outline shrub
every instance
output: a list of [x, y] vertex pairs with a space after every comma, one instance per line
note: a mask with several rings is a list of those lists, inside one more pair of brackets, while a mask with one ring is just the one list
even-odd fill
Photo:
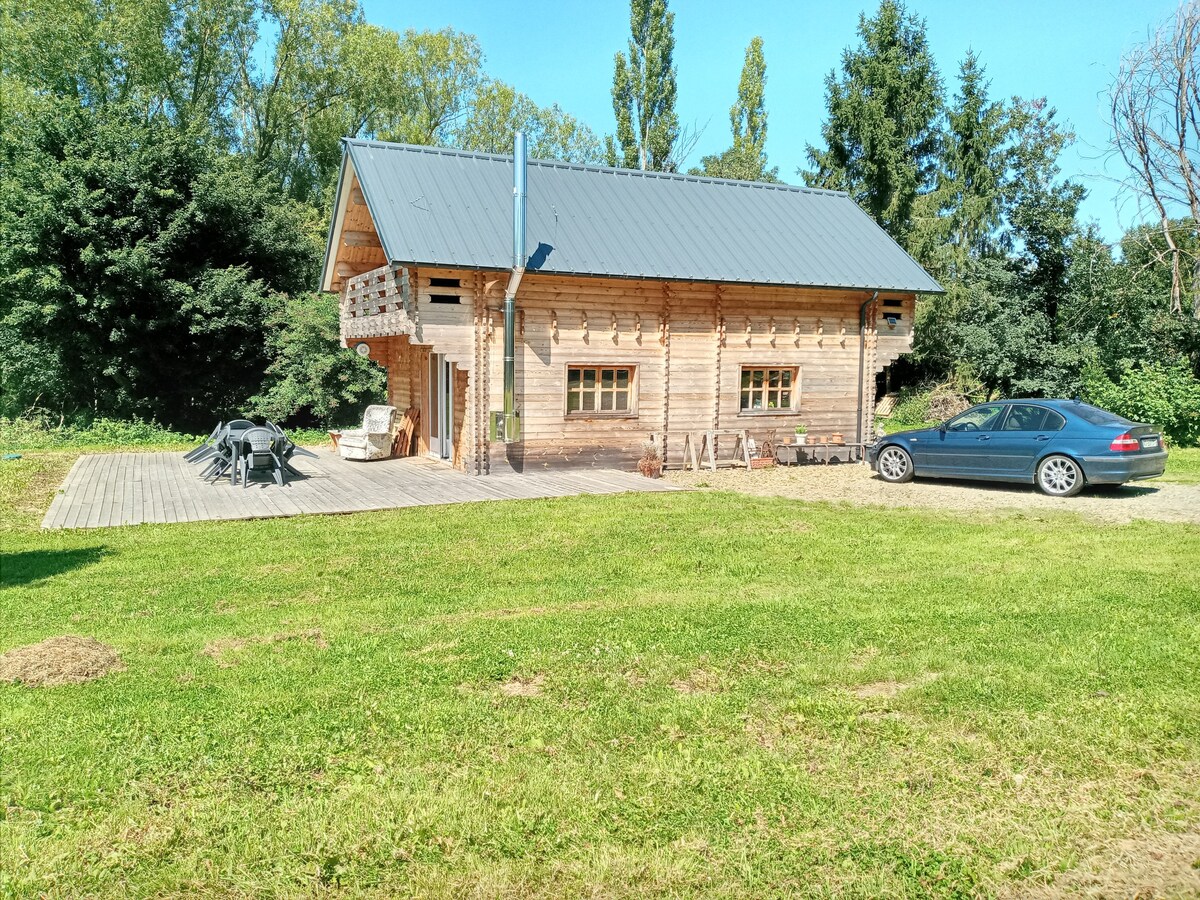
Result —
[[944, 383], [905, 388], [900, 391], [899, 399], [890, 416], [880, 418], [877, 422], [889, 432], [924, 427], [939, 423], [967, 409], [979, 400], [974, 399], [982, 390], [978, 383], [969, 377], [957, 376]]
[[1200, 382], [1183, 361], [1170, 366], [1157, 363], [1127, 369], [1115, 383], [1096, 366], [1088, 366], [1083, 373], [1084, 400], [1135, 421], [1148, 423], [1158, 426], [1171, 442], [1180, 446], [1194, 446], [1200, 443]]
[[272, 361], [267, 371], [263, 392], [250, 400], [251, 411], [281, 423], [334, 426], [360, 422], [366, 406], [385, 401], [386, 374], [380, 366], [341, 346], [339, 336], [339, 300], [334, 295], [310, 295], [291, 297], [269, 320], [269, 345]]
[[920, 427], [929, 421], [929, 395], [927, 391], [920, 390], [913, 388], [906, 388], [901, 391], [899, 399], [890, 416], [885, 419], [890, 430], [897, 430]]
[[0, 447], [21, 450], [55, 449], [62, 448], [182, 445], [197, 444], [203, 439], [198, 436], [173, 432], [155, 423], [138, 419], [127, 421], [100, 418], [88, 423], [56, 422], [37, 414], [13, 419], [0, 418]]

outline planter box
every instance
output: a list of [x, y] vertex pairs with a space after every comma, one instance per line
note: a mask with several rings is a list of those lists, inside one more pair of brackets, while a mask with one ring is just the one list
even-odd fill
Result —
[[762, 469], [776, 466], [776, 459], [772, 456], [767, 457], [755, 457], [750, 459], [750, 469]]

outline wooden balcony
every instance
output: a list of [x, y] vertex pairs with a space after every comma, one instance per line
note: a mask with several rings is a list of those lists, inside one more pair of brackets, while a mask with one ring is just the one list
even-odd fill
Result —
[[340, 332], [343, 346], [349, 346], [352, 341], [365, 338], [404, 335], [415, 336], [419, 326], [415, 303], [412, 298], [407, 269], [386, 265], [349, 278], [341, 297]]

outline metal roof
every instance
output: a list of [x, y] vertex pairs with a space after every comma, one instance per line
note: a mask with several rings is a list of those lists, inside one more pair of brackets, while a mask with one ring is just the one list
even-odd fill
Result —
[[[528, 271], [558, 274], [939, 293], [939, 284], [843, 192], [533, 160], [528, 163]], [[387, 256], [392, 263], [499, 270], [512, 267], [512, 157], [419, 146], [347, 139], [344, 143]]]

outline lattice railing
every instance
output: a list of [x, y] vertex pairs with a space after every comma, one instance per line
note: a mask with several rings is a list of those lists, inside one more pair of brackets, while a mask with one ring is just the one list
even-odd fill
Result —
[[408, 309], [409, 293], [408, 273], [406, 269], [388, 265], [348, 278], [343, 296], [341, 310], [342, 318], [352, 319]]
[[408, 269], [388, 265], [348, 278], [341, 300], [341, 335], [344, 343], [351, 338], [413, 334], [416, 328], [415, 311], [411, 299]]

